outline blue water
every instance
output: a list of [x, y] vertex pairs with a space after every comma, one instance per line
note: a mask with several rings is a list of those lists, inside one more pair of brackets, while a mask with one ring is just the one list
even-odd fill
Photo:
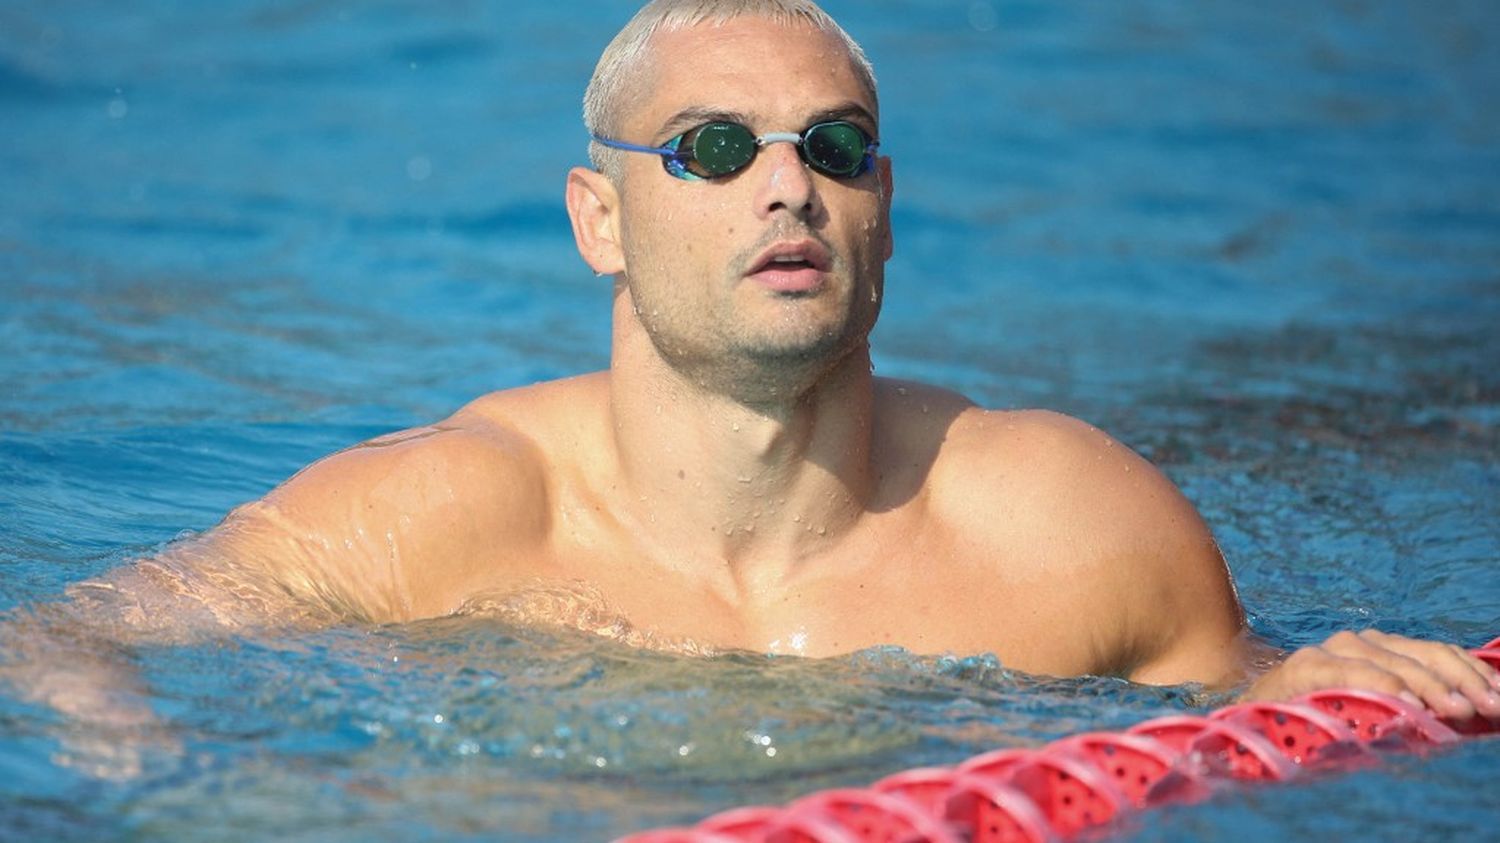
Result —
[[[1016, 2], [828, 2], [873, 57], [883, 85], [883, 148], [895, 158], [897, 250], [876, 342], [878, 371], [954, 386], [990, 407], [1051, 406], [1101, 425], [1160, 463], [1215, 526], [1259, 631], [1288, 647], [1358, 624], [1476, 645], [1500, 633], [1500, 14], [1492, 0], [1143, 0]], [[605, 366], [609, 291], [575, 256], [561, 203], [562, 173], [584, 157], [578, 101], [599, 50], [632, 10], [626, 2], [9, 2], [0, 9], [0, 610], [33, 603], [215, 521], [315, 457], [378, 433], [443, 416], [478, 393]], [[632, 650], [574, 633], [456, 620], [179, 646], [103, 648], [141, 671], [167, 735], [107, 736], [136, 752], [143, 771], [126, 781], [100, 780], [79, 771], [80, 726], [0, 690], [0, 840], [592, 840], [975, 753], [1143, 719], [1192, 704], [1188, 690], [1020, 676], [978, 653], [937, 660], [878, 650], [821, 662], [738, 655], [703, 661]], [[1483, 839], [1500, 823], [1500, 747], [1480, 743], [1291, 786], [1239, 789], [1204, 803], [1137, 817], [1121, 834], [1138, 840]]]

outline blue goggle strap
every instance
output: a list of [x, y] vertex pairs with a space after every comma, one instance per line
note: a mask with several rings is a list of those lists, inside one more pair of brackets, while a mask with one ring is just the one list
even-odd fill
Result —
[[678, 152], [675, 146], [663, 147], [654, 147], [629, 143], [610, 139], [595, 135], [591, 135], [592, 140], [606, 147], [627, 151], [654, 154], [665, 156], [676, 156]]
[[671, 139], [665, 147], [655, 147], [636, 144], [611, 139], [596, 135], [591, 135], [592, 140], [606, 147], [621, 150], [662, 156], [664, 164], [669, 174], [680, 179], [692, 181], [703, 180], [702, 177], [687, 170], [686, 165], [690, 153], [684, 154], [677, 149], [681, 136]]

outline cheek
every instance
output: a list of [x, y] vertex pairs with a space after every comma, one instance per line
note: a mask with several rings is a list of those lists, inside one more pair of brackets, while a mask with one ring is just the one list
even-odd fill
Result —
[[889, 239], [888, 232], [889, 223], [885, 218], [879, 203], [875, 202], [861, 209], [861, 215], [854, 218], [862, 220], [853, 230], [852, 241], [865, 261], [873, 263], [883, 263], [885, 259], [885, 249]]

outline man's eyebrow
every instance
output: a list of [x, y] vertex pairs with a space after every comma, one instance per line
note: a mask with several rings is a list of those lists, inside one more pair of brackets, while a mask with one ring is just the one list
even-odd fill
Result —
[[877, 134], [878, 121], [868, 109], [856, 102], [850, 101], [831, 108], [816, 112], [812, 115], [809, 124], [839, 120], [851, 120], [859, 124], [875, 138]]
[[[701, 106], [690, 106], [679, 111], [664, 123], [654, 137], [664, 140], [674, 137], [691, 128], [710, 122], [730, 122], [750, 127], [758, 132], [770, 131], [763, 127], [756, 127], [749, 116], [740, 112], [715, 107]], [[814, 124], [838, 120], [854, 120], [874, 137], [878, 122], [868, 109], [856, 102], [851, 101], [814, 112], [806, 120], [805, 125], [785, 128], [789, 130], [799, 131]]]
[[656, 137], [666, 139], [672, 138], [691, 128], [710, 122], [729, 122], [749, 126], [749, 118], [741, 113], [713, 107], [691, 106], [676, 113], [663, 124]]

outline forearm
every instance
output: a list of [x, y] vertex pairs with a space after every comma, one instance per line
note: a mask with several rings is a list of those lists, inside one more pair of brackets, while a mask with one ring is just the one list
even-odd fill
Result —
[[0, 691], [53, 709], [66, 717], [53, 735], [60, 745], [53, 760], [97, 778], [122, 779], [137, 776], [151, 757], [168, 757], [176, 752], [177, 742], [152, 711], [149, 692], [135, 664], [135, 648], [111, 637], [106, 628], [79, 614], [77, 605], [65, 602], [26, 608], [0, 617]]
[[23, 607], [0, 617], [0, 689], [18, 698], [50, 707], [67, 718], [58, 726], [59, 761], [100, 778], [129, 778], [139, 773], [149, 758], [174, 754], [178, 743], [170, 728], [153, 713], [151, 692], [136, 665], [142, 648], [177, 645], [275, 628], [318, 626], [334, 622], [338, 616], [296, 597], [258, 569], [247, 568], [222, 552], [213, 540], [199, 540], [170, 547], [164, 553], [69, 587], [65, 599]]
[[68, 587], [66, 599], [25, 607], [0, 618], [0, 678], [25, 698], [44, 703], [75, 718], [101, 722], [125, 722], [145, 718], [141, 701], [146, 690], [135, 668], [136, 653], [141, 646], [183, 644], [272, 627], [313, 627], [335, 622], [335, 614], [296, 597], [263, 572], [237, 563], [212, 536], [170, 547], [161, 554]]
[[52, 604], [17, 612], [0, 619], [0, 678], [24, 699], [45, 704], [75, 719], [107, 725], [139, 725], [150, 720], [149, 710], [143, 702], [145, 689], [135, 668], [132, 647], [104, 638], [100, 629], [79, 620], [73, 607], [67, 604]]

